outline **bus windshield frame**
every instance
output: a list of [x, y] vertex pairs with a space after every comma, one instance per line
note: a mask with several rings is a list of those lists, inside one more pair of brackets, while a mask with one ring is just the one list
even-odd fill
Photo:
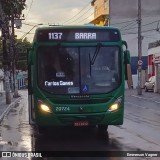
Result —
[[[110, 92], [114, 90], [119, 87], [122, 81], [121, 68], [121, 48], [117, 45], [108, 45], [84, 46], [86, 45], [80, 46], [62, 46], [56, 45], [52, 46], [42, 45], [37, 48], [37, 52], [38, 68], [37, 67], [38, 75], [38, 86], [43, 90], [51, 94], [61, 95], [84, 94], [105, 94]], [[48, 76], [46, 75], [51, 76], [53, 72], [55, 78], [51, 79], [44, 79]], [[52, 67], [49, 67], [49, 63], [55, 67], [56, 64], [57, 68], [52, 70]], [[95, 56], [94, 64], [92, 60]], [[59, 60], [59, 65], [58, 63]]]

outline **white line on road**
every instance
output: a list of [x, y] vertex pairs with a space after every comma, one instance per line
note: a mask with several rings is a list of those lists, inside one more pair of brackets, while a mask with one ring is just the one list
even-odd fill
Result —
[[153, 100], [154, 99], [157, 97], [150, 97], [146, 98], [134, 95], [130, 95], [136, 98], [143, 99], [149, 99], [153, 101], [151, 102], [154, 102], [160, 104], [160, 101]]
[[[124, 102], [127, 103], [141, 108], [150, 110], [155, 112], [155, 109], [149, 108], [144, 106], [138, 105], [134, 103], [128, 101]], [[156, 112], [158, 112], [157, 110]]]

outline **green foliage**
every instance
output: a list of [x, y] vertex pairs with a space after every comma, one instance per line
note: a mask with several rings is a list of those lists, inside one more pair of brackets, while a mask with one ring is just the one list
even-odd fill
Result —
[[27, 48], [31, 48], [31, 43], [26, 39], [28, 38], [24, 38], [23, 42], [21, 39], [17, 39], [17, 44], [16, 49], [17, 47], [16, 51], [17, 55], [16, 53], [16, 69], [26, 71], [27, 69]]
[[[31, 48], [31, 43], [26, 39], [28, 38], [24, 38], [23, 42], [21, 39], [17, 39], [16, 42], [16, 67], [18, 70], [22, 70], [26, 71], [27, 69], [27, 48]], [[2, 45], [1, 36], [0, 38], [0, 68], [2, 68], [2, 56], [3, 58], [2, 53]]]
[[19, 16], [23, 13], [21, 12], [25, 9], [26, 5], [25, 2], [27, 1], [25, 0], [1, 0], [2, 6], [5, 14], [9, 16], [14, 14], [15, 16], [15, 17], [19, 18]]

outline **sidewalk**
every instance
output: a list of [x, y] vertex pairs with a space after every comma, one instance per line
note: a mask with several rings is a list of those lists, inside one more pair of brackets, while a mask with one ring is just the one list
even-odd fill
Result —
[[11, 99], [11, 104], [6, 104], [6, 101], [5, 92], [3, 92], [2, 97], [0, 94], [0, 124], [3, 119], [5, 115], [7, 115], [10, 109], [15, 106], [18, 101], [19, 101], [21, 97], [15, 98], [13, 98], [13, 94], [11, 92], [12, 101]]

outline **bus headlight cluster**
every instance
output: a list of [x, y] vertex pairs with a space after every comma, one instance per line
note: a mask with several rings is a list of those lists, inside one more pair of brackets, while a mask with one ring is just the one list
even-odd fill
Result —
[[38, 100], [39, 105], [39, 109], [43, 112], [52, 113], [51, 109], [50, 109], [49, 105], [46, 105], [48, 104], [41, 102], [43, 101]]
[[116, 111], [118, 110], [122, 101], [122, 96], [118, 98], [117, 99], [113, 104], [112, 104], [108, 110], [109, 111], [111, 112]]

